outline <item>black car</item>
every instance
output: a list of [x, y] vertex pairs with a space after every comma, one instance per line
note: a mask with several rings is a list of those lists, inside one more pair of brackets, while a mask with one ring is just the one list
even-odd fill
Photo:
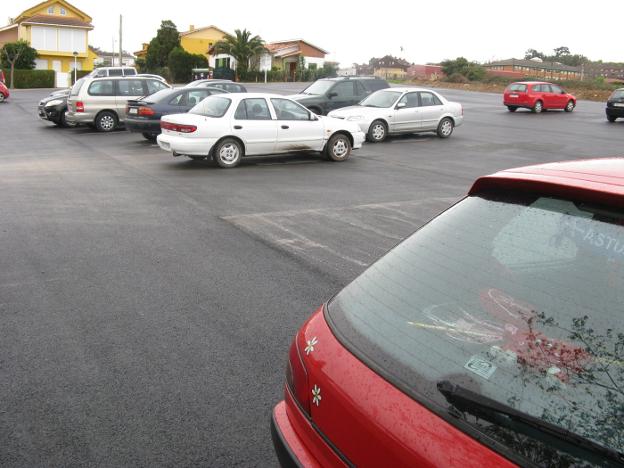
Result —
[[230, 80], [214, 79], [199, 79], [201, 80], [196, 80], [186, 85], [185, 87], [213, 87], [221, 89], [230, 93], [236, 93], [247, 92], [245, 86], [235, 83]]
[[191, 88], [185, 87], [183, 88], [165, 89], [138, 100], [130, 100], [127, 105], [126, 112], [125, 126], [128, 131], [142, 134], [147, 139], [153, 141], [161, 132], [160, 123], [160, 119], [163, 115], [185, 113], [209, 95], [226, 93], [228, 92], [218, 88], [204, 87], [199, 87]]
[[620, 88], [615, 90], [608, 99], [606, 106], [606, 115], [609, 122], [615, 122], [617, 118], [624, 118], [624, 88]]
[[70, 92], [70, 88], [65, 90], [57, 91], [40, 101], [38, 107], [38, 114], [41, 119], [49, 121], [60, 127], [68, 127], [75, 126], [65, 121], [65, 113], [67, 110], [67, 100]]
[[388, 88], [389, 84], [384, 80], [376, 77], [348, 77], [321, 79], [317, 80], [299, 94], [288, 97], [303, 105], [313, 112], [318, 115], [324, 115], [333, 110], [357, 104], [363, 99], [370, 94], [381, 89]]

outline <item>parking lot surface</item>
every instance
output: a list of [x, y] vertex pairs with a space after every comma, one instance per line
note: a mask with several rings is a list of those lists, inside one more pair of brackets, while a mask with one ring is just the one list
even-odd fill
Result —
[[[104, 135], [87, 128], [59, 129], [36, 118], [36, 104], [48, 90], [15, 91], [0, 111], [0, 466], [270, 466], [276, 464], [269, 433], [270, 410], [282, 396], [287, 349], [296, 330], [309, 314], [378, 257], [433, 216], [463, 196], [477, 176], [510, 167], [568, 159], [624, 155], [624, 121], [607, 124], [602, 103], [580, 102], [575, 112], [508, 113], [499, 95], [441, 90], [442, 95], [464, 104], [465, 123], [446, 141], [430, 135], [394, 137], [381, 144], [365, 146], [344, 163], [330, 163], [315, 155], [253, 158], [228, 171], [209, 163], [173, 157], [139, 136], [121, 130]], [[302, 90], [301, 84], [251, 84], [247, 89], [287, 94]]]

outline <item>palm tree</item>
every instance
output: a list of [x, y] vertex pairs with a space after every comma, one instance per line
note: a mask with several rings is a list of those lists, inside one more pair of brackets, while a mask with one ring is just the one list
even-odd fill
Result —
[[246, 29], [241, 30], [237, 29], [234, 36], [227, 34], [225, 38], [215, 43], [213, 49], [215, 54], [227, 54], [233, 57], [237, 63], [237, 77], [240, 72], [246, 72], [249, 68], [251, 59], [261, 54], [265, 49], [263, 40], [258, 35], [252, 36], [251, 32]]

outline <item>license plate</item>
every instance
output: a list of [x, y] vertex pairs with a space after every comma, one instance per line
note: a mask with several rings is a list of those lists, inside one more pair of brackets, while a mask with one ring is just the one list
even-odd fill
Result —
[[513, 98], [517, 98], [519, 97], [518, 94], [510, 94], [509, 97]]
[[130, 108], [129, 111], [130, 114], [136, 114], [138, 113], [138, 109], [134, 108]]
[[624, 103], [614, 103], [613, 105], [616, 107], [624, 107]]

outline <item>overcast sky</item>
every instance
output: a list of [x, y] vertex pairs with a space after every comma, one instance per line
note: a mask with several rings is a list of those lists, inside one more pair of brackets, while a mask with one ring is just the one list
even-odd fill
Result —
[[[182, 0], [109, 0], [103, 1], [75, 0], [70, 2], [93, 17], [94, 30], [90, 34], [90, 44], [107, 50], [112, 48], [113, 36], [117, 37], [119, 14], [124, 16], [124, 49], [132, 52], [138, 50], [155, 35], [161, 20], [170, 18], [181, 31], [188, 30], [190, 24], [200, 27], [213, 24], [226, 31], [247, 28], [267, 41], [302, 38], [331, 52], [328, 58], [347, 66], [354, 62], [367, 62], [369, 58], [392, 54], [415, 63], [435, 62], [459, 56], [478, 61], [522, 57], [526, 49], [533, 48], [549, 53], [557, 46], [568, 46], [572, 53], [581, 53], [593, 60], [624, 61], [624, 48], [608, 19], [623, 18], [624, 4], [623, 0], [612, 0], [595, 4], [558, 0], [543, 2], [505, 2], [498, 0], [447, 0], [443, 2], [383, 2], [340, 0], [315, 0], [306, 3], [290, 0], [239, 1], [218, 2]], [[3, 13], [12, 17], [35, 4], [38, 0], [13, 0], [4, 2]]]

